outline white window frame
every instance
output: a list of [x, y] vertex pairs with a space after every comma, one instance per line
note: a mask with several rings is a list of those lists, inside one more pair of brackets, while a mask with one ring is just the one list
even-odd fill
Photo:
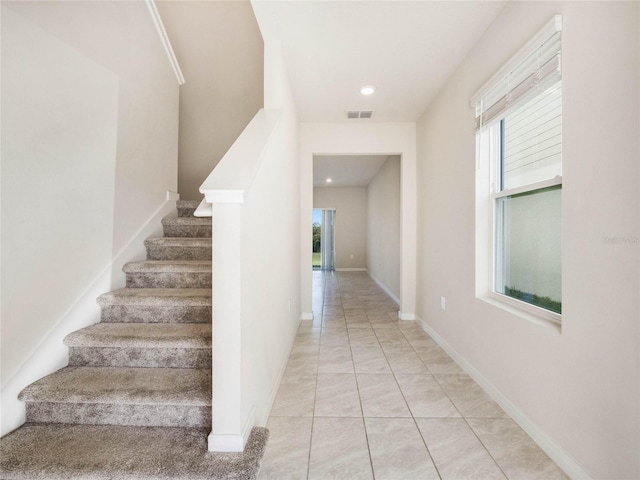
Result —
[[[544, 324], [561, 325], [562, 315], [495, 291], [497, 264], [498, 260], [496, 250], [497, 202], [501, 198], [555, 186], [562, 185], [562, 175], [509, 189], [500, 190], [501, 154], [501, 142], [500, 121], [505, 115], [501, 115], [476, 133], [476, 160], [477, 164], [476, 187], [476, 294], [478, 298], [525, 319]], [[561, 15], [557, 15], [528, 43], [472, 97], [471, 105], [475, 108], [485, 92], [519, 62], [522, 58], [531, 53], [537, 44], [562, 28]]]
[[[489, 270], [491, 288], [488, 293], [490, 297], [497, 301], [506, 303], [513, 307], [522, 309], [531, 314], [539, 316], [546, 320], [561, 324], [562, 314], [554, 312], [508, 296], [495, 291], [496, 279], [497, 271], [500, 270], [499, 260], [496, 252], [497, 238], [496, 234], [498, 225], [496, 212], [498, 199], [522, 193], [531, 192], [545, 188], [562, 185], [562, 176], [558, 175], [553, 178], [528, 184], [516, 188], [501, 190], [494, 188], [499, 178], [501, 165], [500, 164], [500, 154], [491, 159], [493, 163], [491, 189], [489, 197], [491, 215], [489, 220], [490, 222], [490, 230], [493, 234], [491, 245], [491, 267]], [[498, 135], [499, 137], [499, 130], [497, 127]]]

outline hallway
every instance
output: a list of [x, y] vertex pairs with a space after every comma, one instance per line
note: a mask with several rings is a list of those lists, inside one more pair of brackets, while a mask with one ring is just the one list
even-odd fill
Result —
[[314, 320], [302, 322], [267, 426], [271, 433], [260, 475], [260, 479], [396, 479], [400, 480], [425, 479], [567, 479], [565, 475], [549, 458], [415, 322], [397, 320], [398, 305], [364, 272], [327, 273], [316, 271], [313, 278]]

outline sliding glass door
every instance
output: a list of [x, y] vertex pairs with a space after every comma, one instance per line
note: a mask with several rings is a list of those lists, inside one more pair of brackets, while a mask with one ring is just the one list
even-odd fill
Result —
[[313, 268], [316, 269], [331, 271], [335, 269], [335, 235], [334, 231], [335, 221], [335, 210], [321, 209], [314, 209], [313, 214]]
[[334, 228], [335, 214], [335, 210], [322, 210], [322, 263], [321, 270], [333, 271], [335, 268]]

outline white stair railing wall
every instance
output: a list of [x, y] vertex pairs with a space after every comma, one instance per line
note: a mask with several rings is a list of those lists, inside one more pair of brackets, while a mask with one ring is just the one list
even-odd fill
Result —
[[253, 426], [265, 424], [287, 361], [300, 319], [299, 227], [299, 163], [297, 114], [282, 64], [279, 44], [267, 43], [265, 47], [265, 108], [259, 111], [201, 186], [199, 191], [206, 197], [196, 212], [197, 216], [213, 216], [213, 317], [212, 322], [213, 336], [212, 431], [209, 437], [208, 447], [210, 451], [242, 451]]

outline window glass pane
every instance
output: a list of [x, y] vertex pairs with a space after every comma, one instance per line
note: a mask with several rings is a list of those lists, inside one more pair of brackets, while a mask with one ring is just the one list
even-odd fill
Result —
[[496, 199], [496, 234], [495, 291], [497, 292], [557, 313], [561, 313], [561, 185]]
[[561, 161], [562, 110], [561, 85], [559, 82], [545, 91], [539, 93], [509, 114], [502, 121], [502, 137], [503, 141], [501, 165], [502, 175], [502, 190], [516, 187], [552, 178], [562, 174]]

